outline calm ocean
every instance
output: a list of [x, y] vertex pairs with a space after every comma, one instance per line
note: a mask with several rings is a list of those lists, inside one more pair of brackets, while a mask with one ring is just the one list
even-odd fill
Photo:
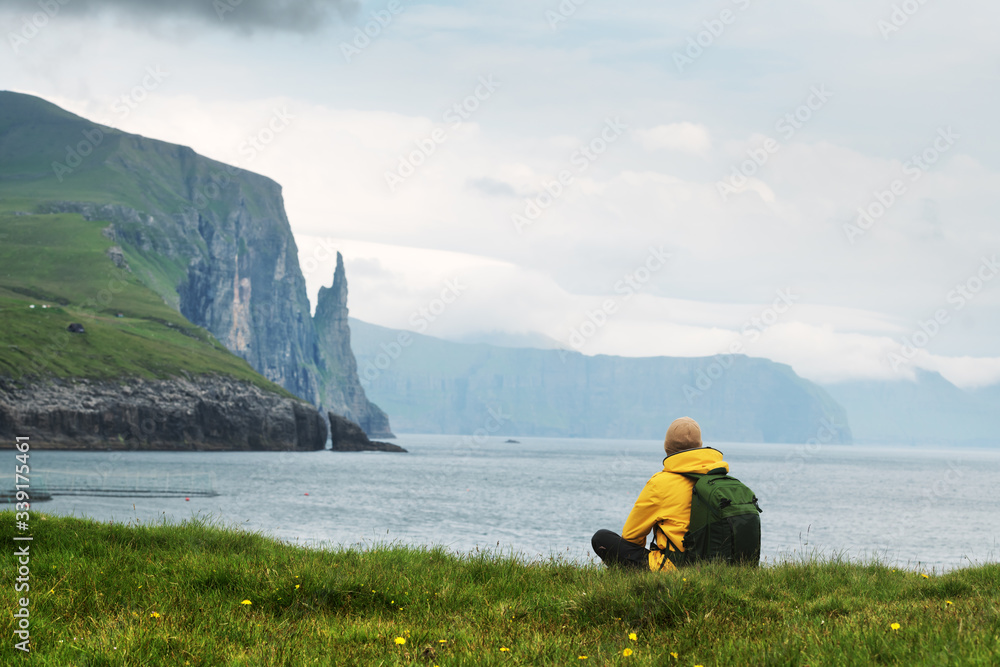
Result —
[[[312, 452], [300, 453], [31, 452], [32, 489], [58, 486], [165, 490], [174, 497], [61, 495], [33, 507], [44, 512], [119, 521], [179, 521], [195, 515], [210, 516], [285, 540], [313, 546], [360, 545], [387, 542], [444, 546], [458, 552], [487, 548], [532, 558], [556, 556], [580, 562], [591, 561], [589, 538], [600, 527], [619, 531], [643, 483], [661, 467], [662, 444], [654, 441], [583, 440], [524, 437], [517, 445], [496, 437], [480, 443], [463, 436], [403, 435], [396, 442], [409, 449], [409, 454]], [[1000, 451], [984, 449], [938, 450], [865, 446], [717, 444], [735, 475], [755, 490], [762, 502], [763, 558], [772, 561], [814, 554], [862, 559], [879, 558], [910, 569], [941, 570], [1000, 560], [1000, 503], [995, 496], [1000, 476]], [[218, 496], [183, 496], [213, 490]]]

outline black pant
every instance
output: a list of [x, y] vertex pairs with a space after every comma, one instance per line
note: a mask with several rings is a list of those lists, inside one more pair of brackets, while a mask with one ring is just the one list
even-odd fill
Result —
[[649, 550], [644, 547], [625, 540], [619, 535], [611, 531], [602, 529], [596, 532], [592, 538], [592, 546], [595, 552], [608, 567], [615, 567], [632, 568], [649, 570]]

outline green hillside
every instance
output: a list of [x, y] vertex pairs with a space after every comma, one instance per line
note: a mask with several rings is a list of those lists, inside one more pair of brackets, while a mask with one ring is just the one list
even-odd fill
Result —
[[[130, 376], [157, 378], [214, 373], [232, 376], [285, 396], [293, 395], [256, 372], [246, 361], [232, 354], [204, 328], [194, 325], [179, 312], [177, 286], [185, 272], [191, 247], [204, 244], [199, 236], [135, 219], [131, 225], [115, 220], [115, 234], [101, 234], [112, 223], [97, 216], [60, 212], [65, 202], [177, 213], [190, 204], [192, 184], [184, 169], [195, 163], [223, 174], [229, 167], [199, 158], [191, 149], [146, 139], [95, 124], [36, 97], [0, 91], [0, 317], [0, 377], [42, 376], [100, 378]], [[121, 252], [117, 265], [109, 255], [113, 236], [126, 237], [116, 243]], [[143, 245], [175, 248], [175, 255], [144, 251]], [[205, 211], [226, 207], [226, 201], [205, 199]], [[86, 334], [71, 334], [66, 327], [72, 322], [83, 324]]]
[[[144, 139], [97, 124], [68, 112], [40, 98], [0, 91], [0, 198], [4, 210], [37, 211], [38, 207], [67, 202], [125, 206], [140, 211], [158, 210], [174, 215], [184, 209], [191, 195], [191, 184], [182, 167], [202, 161], [208, 162], [216, 173], [226, 173], [233, 168], [197, 157], [190, 148]], [[151, 256], [147, 253], [130, 252], [129, 262], [146, 284], [177, 310], [176, 287], [184, 273], [186, 263], [181, 257]], [[201, 240], [196, 235], [182, 236], [163, 226], [143, 228], [148, 244], [182, 249]], [[205, 208], [225, 216], [226, 203], [205, 197]]]
[[[0, 90], [0, 197], [7, 210], [36, 211], [39, 206], [50, 208], [65, 202], [118, 206], [170, 216], [197, 210], [202, 217], [228, 218], [234, 207], [233, 195], [220, 196], [237, 179], [250, 182], [260, 191], [281, 190], [267, 178], [199, 156], [191, 148], [129, 134], [98, 124], [68, 112], [40, 98]], [[142, 280], [177, 310], [178, 306], [177, 286], [185, 275], [188, 261], [196, 253], [208, 252], [200, 235], [174, 225], [128, 224], [116, 221], [130, 263]], [[259, 213], [261, 205], [255, 197], [239, 197], [239, 203], [252, 213]]]
[[[122, 204], [140, 210], [155, 209], [179, 213], [189, 196], [190, 182], [185, 178], [184, 169], [191, 163], [202, 161], [219, 172], [246, 172], [200, 157], [190, 148], [144, 138], [103, 126], [73, 114], [37, 97], [0, 91], [0, 190], [0, 197], [34, 201], [63, 201]], [[206, 200], [206, 207], [222, 206], [222, 202]]]
[[[154, 322], [133, 326], [129, 333], [140, 338], [159, 337], [175, 346], [173, 352], [129, 345], [100, 350], [104, 364], [79, 358], [80, 368], [60, 359], [61, 372], [112, 375], [140, 372], [162, 375], [192, 368], [205, 372], [251, 373], [257, 383], [267, 382], [248, 371], [250, 367], [291, 394], [318, 405], [336, 379], [322, 374], [334, 364], [319, 349], [295, 242], [284, 208], [280, 185], [269, 178], [200, 156], [190, 148], [104, 127], [30, 95], [0, 91], [0, 212], [30, 214], [5, 217], [4, 225], [14, 225], [10, 242], [33, 243], [43, 248], [17, 279], [9, 269], [0, 289], [34, 299], [44, 298], [89, 311], [71, 317], [117, 314]], [[112, 242], [119, 248], [114, 261], [131, 267], [126, 282], [155, 294], [126, 291], [107, 298], [104, 272], [116, 270], [105, 251]], [[90, 250], [92, 261], [76, 270], [68, 267], [79, 260], [60, 257], [72, 248], [52, 249], [51, 241], [64, 238], [81, 251]], [[363, 420], [370, 406], [363, 400], [352, 407], [342, 400], [323, 406]], [[121, 331], [127, 323], [96, 321], [93, 325]], [[342, 393], [363, 396], [360, 387], [341, 387]], [[82, 245], [70, 240], [77, 233], [88, 235]], [[247, 363], [225, 358], [222, 347]], [[22, 359], [11, 360], [20, 374]]]
[[[125, 376], [160, 378], [189, 374], [219, 373], [247, 380], [265, 389], [290, 397], [288, 392], [256, 373], [244, 360], [232, 355], [203, 328], [194, 326], [139, 280], [134, 273], [117, 268], [106, 252], [114, 244], [101, 233], [107, 222], [87, 221], [77, 214], [26, 215], [14, 213], [32, 209], [35, 203], [29, 199], [0, 197], [0, 377], [40, 376], [106, 378]], [[82, 323], [87, 333], [78, 335], [67, 331], [69, 323]]]

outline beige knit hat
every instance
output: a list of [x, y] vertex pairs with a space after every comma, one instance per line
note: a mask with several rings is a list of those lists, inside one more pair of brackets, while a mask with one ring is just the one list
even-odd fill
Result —
[[664, 444], [665, 454], [669, 456], [687, 450], [702, 447], [701, 430], [696, 421], [688, 417], [682, 417], [672, 422], [667, 431]]

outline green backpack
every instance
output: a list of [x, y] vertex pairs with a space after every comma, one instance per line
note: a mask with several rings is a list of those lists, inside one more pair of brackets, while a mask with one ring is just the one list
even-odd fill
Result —
[[[751, 489], [720, 467], [705, 473], [677, 473], [695, 481], [693, 489], [689, 527], [683, 539], [683, 552], [663, 533], [667, 543], [666, 556], [677, 568], [704, 561], [720, 560], [730, 564], [749, 565], [755, 566], [759, 564], [761, 531], [759, 515], [761, 511], [757, 498]], [[658, 523], [656, 528], [663, 532]]]

